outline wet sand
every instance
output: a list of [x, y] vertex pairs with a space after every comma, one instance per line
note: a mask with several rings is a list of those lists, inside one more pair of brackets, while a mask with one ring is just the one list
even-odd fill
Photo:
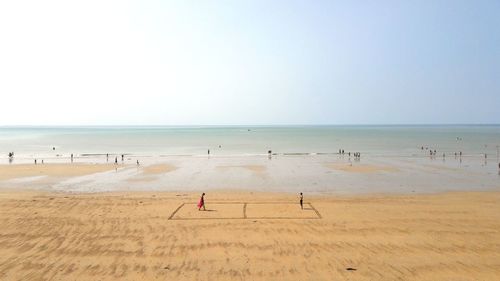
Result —
[[397, 172], [399, 171], [396, 167], [390, 166], [371, 165], [365, 164], [357, 164], [350, 163], [346, 164], [332, 163], [326, 163], [325, 166], [333, 170], [337, 170], [341, 171], [359, 173], [366, 173], [389, 172]]
[[242, 169], [256, 173], [262, 173], [266, 172], [266, 167], [262, 165], [241, 165], [239, 166], [220, 166], [216, 167], [218, 168], [225, 171], [227, 170], [234, 169]]
[[[51, 164], [47, 159], [45, 165], [23, 164], [16, 163], [0, 165], [0, 189], [34, 189], [46, 191], [85, 192], [146, 191], [156, 190], [167, 191], [192, 191], [225, 189], [230, 190], [249, 190], [269, 192], [301, 192], [321, 194], [350, 194], [397, 193], [401, 194], [418, 193], [433, 193], [453, 191], [500, 191], [500, 172], [496, 163], [474, 158], [439, 160], [427, 158], [416, 158], [366, 157], [361, 160], [336, 155], [274, 156], [270, 158], [266, 156], [202, 157], [187, 157], [183, 156], [161, 157], [128, 158], [116, 165], [106, 162], [106, 157], [97, 158], [79, 159], [73, 164], [62, 158]], [[137, 159], [141, 165], [136, 165]]]
[[155, 165], [150, 165], [143, 168], [143, 173], [146, 175], [154, 175], [158, 174], [167, 173], [175, 170], [179, 167], [172, 166], [174, 165], [162, 164], [153, 164]]
[[206, 193], [207, 213], [194, 210], [198, 197], [198, 193], [131, 192], [91, 194], [75, 194], [9, 190], [0, 193], [0, 280], [497, 280], [500, 275], [500, 192], [483, 192], [449, 193], [429, 195], [310, 196], [306, 194], [304, 211], [300, 210], [295, 195], [274, 193], [214, 191]]

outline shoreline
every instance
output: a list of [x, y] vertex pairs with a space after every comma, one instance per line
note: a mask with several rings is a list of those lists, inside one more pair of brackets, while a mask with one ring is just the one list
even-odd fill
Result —
[[49, 163], [34, 165], [33, 163], [0, 165], [0, 188], [51, 190], [94, 193], [102, 191], [169, 191], [182, 190], [189, 191], [226, 190], [244, 190], [298, 193], [298, 192], [326, 194], [389, 194], [439, 193], [446, 191], [500, 190], [500, 172], [493, 161], [487, 162], [477, 159], [465, 158], [461, 161], [456, 159], [445, 159], [403, 158], [370, 158], [356, 159], [327, 155], [315, 155], [313, 156], [247, 157], [174, 157], [166, 159], [141, 159], [138, 166], [135, 158], [126, 158], [115, 166], [113, 157], [112, 162], [100, 162]]
[[0, 188], [28, 188], [90, 192], [130, 190], [176, 190], [251, 189], [255, 191], [339, 193], [432, 193], [453, 190], [460, 191], [493, 190], [500, 187], [499, 176], [493, 167], [486, 169], [478, 163], [476, 167], [467, 164], [461, 167], [439, 162], [382, 162], [378, 161], [348, 162], [342, 159], [318, 158], [276, 158], [271, 160], [265, 159], [222, 159], [218, 158], [180, 159], [173, 161], [157, 161], [143, 162], [138, 166], [127, 161], [123, 165], [121, 160], [118, 165], [110, 164], [28, 164], [0, 166]]

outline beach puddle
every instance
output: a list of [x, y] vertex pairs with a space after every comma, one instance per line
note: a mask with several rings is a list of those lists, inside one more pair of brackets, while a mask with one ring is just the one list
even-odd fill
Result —
[[330, 169], [335, 170], [354, 173], [368, 173], [391, 172], [397, 172], [400, 170], [395, 167], [389, 166], [376, 165], [362, 164], [352, 164], [332, 163], [325, 163], [324, 166]]
[[227, 166], [218, 166], [217, 168], [221, 170], [238, 169], [243, 169], [256, 173], [263, 173], [267, 171], [267, 169], [265, 166], [261, 165], [231, 165]]
[[179, 168], [175, 166], [168, 164], [155, 164], [157, 165], [152, 165], [144, 167], [142, 171], [143, 174], [150, 175], [154, 175], [166, 173], [171, 172]]
[[45, 179], [47, 176], [45, 175], [41, 175], [43, 176], [31, 176], [16, 178], [5, 181], [8, 183], [24, 183], [33, 182]]
[[136, 177], [128, 179], [127, 181], [130, 182], [152, 182], [158, 179], [156, 178], [158, 177], [143, 176], [139, 176], [141, 177]]

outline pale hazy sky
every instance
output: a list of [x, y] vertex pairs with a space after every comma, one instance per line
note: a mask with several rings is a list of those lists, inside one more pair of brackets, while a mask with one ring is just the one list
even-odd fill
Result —
[[424, 1], [289, 1], [205, 1], [6, 1], [0, 1], [0, 125], [90, 125], [289, 124], [452, 123], [500, 123], [500, 1]]

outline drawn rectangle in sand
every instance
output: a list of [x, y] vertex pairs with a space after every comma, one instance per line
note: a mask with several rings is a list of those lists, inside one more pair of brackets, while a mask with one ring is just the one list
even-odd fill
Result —
[[206, 204], [206, 211], [199, 211], [196, 203], [187, 203], [180, 206], [172, 215], [170, 219], [177, 220], [207, 219], [244, 219], [244, 203], [214, 203]]
[[318, 219], [322, 217], [319, 214], [310, 203], [304, 203], [304, 209], [301, 209], [299, 203], [247, 203], [246, 208], [246, 218], [251, 219]]

